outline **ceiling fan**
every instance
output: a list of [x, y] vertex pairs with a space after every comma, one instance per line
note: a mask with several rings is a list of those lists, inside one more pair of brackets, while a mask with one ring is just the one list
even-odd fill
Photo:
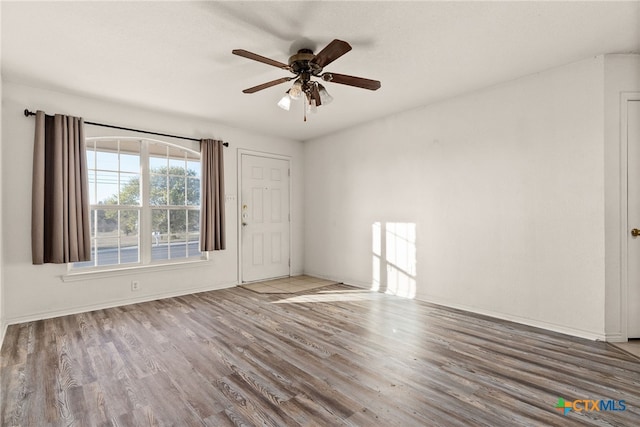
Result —
[[328, 65], [352, 49], [348, 43], [342, 40], [334, 39], [316, 55], [311, 49], [301, 49], [295, 54], [290, 57], [287, 64], [272, 59], [241, 49], [232, 50], [233, 54], [286, 70], [295, 75], [291, 77], [284, 77], [243, 90], [243, 93], [251, 94], [270, 87], [296, 79], [293, 85], [277, 105], [286, 110], [290, 109], [291, 101], [299, 99], [304, 95], [305, 105], [305, 122], [307, 111], [315, 112], [316, 107], [329, 103], [333, 99], [328, 93], [322, 84], [312, 79], [314, 77], [319, 78], [324, 81], [372, 90], [378, 90], [382, 84], [376, 80], [329, 72], [323, 72], [324, 67]]

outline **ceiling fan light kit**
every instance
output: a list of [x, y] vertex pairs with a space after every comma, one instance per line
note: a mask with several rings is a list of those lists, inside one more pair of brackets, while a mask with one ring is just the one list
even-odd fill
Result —
[[296, 100], [300, 99], [301, 96], [303, 92], [303, 84], [300, 80], [296, 80], [290, 90], [287, 91], [288, 95], [289, 96], [293, 99]]
[[243, 90], [243, 93], [253, 93], [295, 79], [294, 83], [276, 105], [289, 112], [291, 105], [291, 101], [300, 99], [304, 96], [304, 120], [306, 120], [306, 112], [316, 112], [317, 107], [331, 103], [333, 99], [324, 86], [311, 78], [318, 78], [324, 81], [372, 90], [378, 90], [382, 85], [379, 81], [341, 74], [322, 72], [323, 68], [352, 49], [348, 43], [342, 40], [334, 39], [316, 55], [309, 49], [301, 49], [295, 54], [290, 57], [287, 64], [241, 49], [232, 50], [233, 54], [292, 72], [295, 77], [284, 77]]
[[291, 103], [291, 99], [292, 99], [289, 94], [290, 90], [288, 90], [285, 94], [280, 100], [277, 104], [278, 106], [284, 110], [289, 111], [290, 109]]
[[319, 94], [321, 101], [323, 105], [327, 105], [333, 101], [333, 97], [327, 92], [323, 85], [322, 85], [318, 83], [317, 85], [319, 90]]

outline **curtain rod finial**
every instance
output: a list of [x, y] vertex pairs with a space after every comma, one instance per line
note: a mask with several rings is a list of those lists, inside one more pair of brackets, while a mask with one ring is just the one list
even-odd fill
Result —
[[30, 111], [29, 110], [25, 108], [24, 113], [25, 117], [28, 117], [30, 115]]

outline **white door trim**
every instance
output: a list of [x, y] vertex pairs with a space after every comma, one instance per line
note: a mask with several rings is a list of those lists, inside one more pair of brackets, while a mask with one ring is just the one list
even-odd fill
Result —
[[623, 92], [620, 96], [620, 167], [621, 170], [620, 177], [621, 192], [620, 193], [621, 234], [620, 293], [620, 309], [621, 341], [628, 341], [628, 295], [629, 291], [628, 274], [628, 236], [629, 232], [628, 211], [628, 119], [628, 101], [640, 101], [640, 92]]
[[[238, 224], [237, 230], [238, 270], [237, 276], [239, 284], [243, 284], [243, 264], [242, 251], [243, 247], [242, 232], [242, 220], [240, 217], [242, 210], [242, 167], [242, 155], [249, 155], [261, 157], [288, 161], [289, 165], [289, 171], [293, 168], [291, 156], [283, 155], [274, 153], [245, 149], [238, 149], [237, 154], [237, 210], [236, 212]], [[289, 210], [288, 214], [290, 219], [288, 224], [289, 230], [289, 257], [292, 258], [292, 245], [293, 237], [291, 231], [291, 225], [293, 218], [291, 214], [293, 202], [292, 183], [290, 175], [289, 180]], [[291, 263], [289, 263], [289, 277], [291, 274]]]

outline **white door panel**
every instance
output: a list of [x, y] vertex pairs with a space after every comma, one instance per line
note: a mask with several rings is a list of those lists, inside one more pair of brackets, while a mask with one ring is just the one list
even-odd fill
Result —
[[247, 282], [285, 276], [289, 276], [290, 236], [289, 211], [290, 207], [289, 194], [289, 164], [288, 160], [246, 154], [242, 154], [241, 163], [241, 203], [242, 245], [242, 281]]

